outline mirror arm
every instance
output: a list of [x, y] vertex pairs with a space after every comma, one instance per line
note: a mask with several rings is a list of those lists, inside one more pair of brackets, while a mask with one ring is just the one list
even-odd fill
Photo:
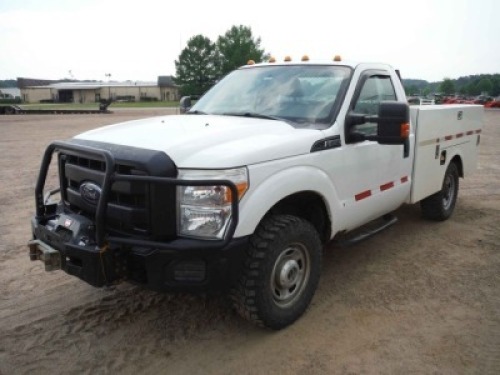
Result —
[[189, 96], [183, 96], [180, 101], [180, 113], [184, 114], [184, 113], [188, 112], [191, 108], [191, 97]]
[[353, 131], [355, 132], [350, 132], [350, 141], [353, 142], [361, 142], [365, 140], [369, 140], [370, 136], [366, 136], [365, 134], [359, 132]]
[[347, 125], [350, 129], [353, 126], [364, 124], [366, 121], [366, 115], [362, 114], [358, 114], [352, 111], [348, 114], [347, 119]]

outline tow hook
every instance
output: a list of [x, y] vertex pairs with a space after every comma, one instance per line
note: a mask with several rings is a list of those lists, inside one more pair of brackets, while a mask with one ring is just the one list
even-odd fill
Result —
[[53, 248], [39, 240], [32, 240], [28, 242], [30, 260], [32, 261], [39, 260], [43, 262], [45, 266], [45, 271], [52, 271], [61, 269], [61, 256], [59, 251]]

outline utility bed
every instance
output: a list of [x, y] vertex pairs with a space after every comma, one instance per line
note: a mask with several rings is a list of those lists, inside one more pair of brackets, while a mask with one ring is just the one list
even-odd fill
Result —
[[411, 203], [415, 203], [440, 190], [448, 161], [450, 148], [456, 148], [460, 145], [461, 166], [460, 175], [472, 173], [476, 168], [477, 160], [477, 145], [480, 141], [480, 135], [482, 127], [482, 121], [484, 110], [481, 105], [434, 105], [432, 106], [417, 106], [410, 109], [411, 122], [415, 127], [415, 153], [412, 180]]

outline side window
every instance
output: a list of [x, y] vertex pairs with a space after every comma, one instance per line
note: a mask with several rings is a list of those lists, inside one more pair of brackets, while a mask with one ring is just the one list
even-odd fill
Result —
[[[379, 75], [373, 75], [365, 81], [353, 108], [355, 113], [370, 115], [377, 115], [379, 107], [381, 101], [388, 100], [396, 100], [396, 94], [393, 85], [389, 76]], [[368, 135], [376, 135], [376, 123], [366, 123], [361, 125], [356, 126], [356, 131]]]

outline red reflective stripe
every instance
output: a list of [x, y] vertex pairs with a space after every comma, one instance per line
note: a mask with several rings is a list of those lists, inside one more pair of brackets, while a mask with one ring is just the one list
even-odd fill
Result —
[[390, 182], [385, 184], [384, 184], [380, 186], [380, 190], [383, 191], [387, 190], [393, 187], [394, 187], [394, 182]]
[[371, 190], [366, 190], [368, 191], [365, 191], [355, 195], [355, 200], [358, 201], [367, 198], [371, 196]]
[[[373, 194], [371, 190], [367, 190], [362, 192], [355, 195], [355, 201], [359, 201], [369, 197]], [[380, 190], [381, 192], [389, 189], [394, 187], [396, 183], [392, 181], [387, 183], [380, 185]], [[401, 183], [406, 183], [408, 180], [408, 176], [403, 176], [405, 177], [400, 178]]]
[[446, 140], [450, 140], [454, 137], [450, 135], [446, 136], [443, 138]]
[[474, 133], [474, 131], [468, 131], [467, 130], [466, 135], [473, 135]]
[[481, 133], [481, 129], [479, 129], [474, 132], [477, 134]]
[[458, 133], [457, 135], [456, 133], [456, 138], [459, 138], [464, 136], [464, 133]]

